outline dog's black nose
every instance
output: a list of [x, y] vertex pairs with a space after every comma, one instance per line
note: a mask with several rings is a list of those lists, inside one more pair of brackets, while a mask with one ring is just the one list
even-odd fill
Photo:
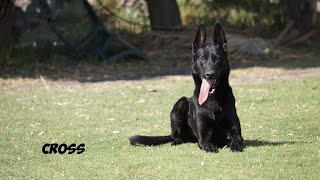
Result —
[[207, 72], [206, 74], [206, 78], [211, 79], [214, 77], [214, 72]]

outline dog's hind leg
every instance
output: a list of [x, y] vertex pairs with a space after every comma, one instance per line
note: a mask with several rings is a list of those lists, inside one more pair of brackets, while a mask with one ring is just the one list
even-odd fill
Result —
[[172, 130], [171, 136], [173, 139], [172, 145], [177, 145], [190, 141], [190, 138], [188, 138], [192, 133], [191, 129], [188, 125], [187, 121], [188, 119], [189, 103], [187, 98], [186, 97], [182, 97], [176, 102], [170, 114], [171, 122], [171, 132]]

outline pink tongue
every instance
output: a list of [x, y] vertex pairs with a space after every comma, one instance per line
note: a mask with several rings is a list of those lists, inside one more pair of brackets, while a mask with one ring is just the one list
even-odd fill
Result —
[[208, 97], [209, 91], [211, 86], [213, 82], [214, 81], [207, 81], [206, 79], [202, 79], [202, 83], [201, 85], [200, 92], [198, 100], [199, 104], [201, 105], [205, 102]]

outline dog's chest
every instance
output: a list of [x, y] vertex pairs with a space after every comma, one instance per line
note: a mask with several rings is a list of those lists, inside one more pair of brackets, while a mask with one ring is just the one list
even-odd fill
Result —
[[195, 110], [196, 112], [193, 113], [198, 114], [197, 118], [206, 119], [217, 120], [219, 115], [222, 110], [222, 109], [218, 101], [213, 98], [215, 97], [208, 98], [208, 101], [207, 101], [203, 104], [200, 106], [199, 104], [197, 109], [196, 107]]
[[222, 108], [219, 103], [215, 98], [214, 96], [209, 96], [208, 100], [203, 104], [203, 108], [207, 110], [208, 111], [215, 113], [217, 112], [221, 112], [222, 110]]

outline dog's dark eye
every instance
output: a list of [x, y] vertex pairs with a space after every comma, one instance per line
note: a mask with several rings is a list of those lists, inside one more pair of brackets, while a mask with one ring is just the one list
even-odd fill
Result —
[[218, 59], [218, 57], [214, 55], [213, 54], [212, 59], [213, 63], [216, 63]]

